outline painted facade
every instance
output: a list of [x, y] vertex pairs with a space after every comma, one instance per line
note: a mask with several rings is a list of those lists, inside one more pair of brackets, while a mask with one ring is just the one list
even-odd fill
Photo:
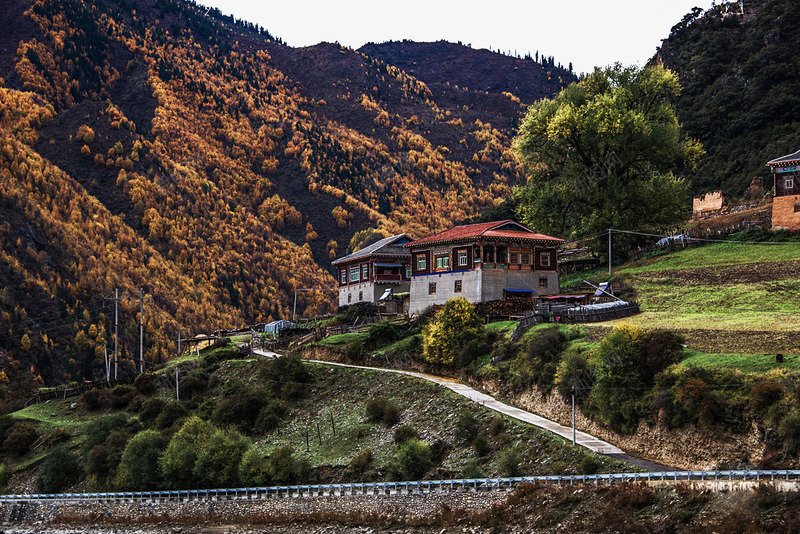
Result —
[[511, 220], [458, 226], [437, 234], [408, 243], [404, 247], [410, 251], [411, 271], [409, 313], [413, 315], [433, 304], [443, 304], [450, 298], [461, 296], [474, 303], [502, 299], [508, 296], [523, 296], [536, 297], [557, 294], [559, 290], [556, 250], [564, 240], [537, 233]]
[[772, 223], [772, 229], [800, 229], [800, 151], [778, 158], [767, 163], [773, 172], [774, 188]]
[[390, 288], [394, 294], [410, 292], [410, 253], [402, 246], [412, 240], [407, 235], [401, 234], [382, 239], [347, 256], [337, 259], [332, 262], [339, 285], [339, 306], [351, 305], [360, 302], [377, 302]]

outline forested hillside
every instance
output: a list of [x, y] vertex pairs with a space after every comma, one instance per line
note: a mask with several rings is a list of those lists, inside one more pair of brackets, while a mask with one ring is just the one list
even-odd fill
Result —
[[767, 189], [773, 184], [765, 162], [800, 149], [800, 58], [797, 53], [800, 48], [800, 16], [796, 3], [790, 0], [744, 1], [745, 13], [742, 14], [738, 3], [724, 4], [706, 12], [696, 9], [674, 27], [655, 58], [679, 74], [684, 91], [676, 103], [679, 118], [688, 134], [702, 142], [707, 154], [700, 163], [692, 188], [696, 194], [722, 187], [726, 195], [741, 196], [755, 175], [764, 177]]
[[[300, 49], [288, 48], [262, 28], [179, 0], [9, 0], [3, 4], [4, 32], [0, 36], [0, 314], [1, 399], [23, 398], [33, 385], [99, 376], [103, 365], [103, 346], [113, 344], [113, 303], [102, 300], [120, 288], [124, 297], [138, 296], [140, 287], [152, 300], [145, 303], [145, 360], [158, 363], [175, 352], [175, 337], [289, 316], [294, 288], [320, 289], [298, 293], [298, 313], [307, 315], [332, 310], [334, 281], [327, 269], [331, 260], [373, 231], [385, 234], [402, 230], [419, 237], [494, 206], [524, 176], [509, 145], [523, 106], [515, 94], [444, 85], [434, 93], [425, 83], [393, 65], [331, 43]], [[123, 301], [119, 336], [127, 359], [138, 344], [138, 301]], [[555, 76], [541, 84], [541, 97], [555, 93], [564, 81]], [[518, 60], [497, 55], [500, 63]]]

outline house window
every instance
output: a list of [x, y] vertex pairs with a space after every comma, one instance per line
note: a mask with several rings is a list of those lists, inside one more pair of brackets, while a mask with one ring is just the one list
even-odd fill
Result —
[[362, 279], [364, 280], [368, 280], [369, 278], [369, 265], [363, 265], [362, 268]]
[[796, 213], [800, 213], [800, 203], [796, 203], [794, 206], [794, 212]]
[[467, 266], [468, 264], [468, 256], [466, 251], [459, 251], [458, 254], [458, 263], [459, 267]]
[[347, 272], [346, 268], [342, 268], [344, 269], [340, 269], [340, 272], [341, 284], [346, 284], [347, 282]]
[[360, 303], [363, 299], [363, 291], [359, 291], [359, 297], [358, 299]]
[[540, 253], [540, 262], [541, 266], [545, 267], [549, 267], [550, 265], [550, 254], [546, 252], [542, 252], [544, 253]]
[[350, 293], [348, 293], [348, 298], [347, 300], [348, 304], [351, 303], [352, 298], [352, 294]]
[[794, 183], [793, 178], [786, 178], [784, 183], [785, 189], [790, 190], [794, 188]]
[[360, 279], [360, 267], [358, 266], [354, 266], [350, 268], [350, 278], [351, 282], [358, 282]]
[[447, 256], [438, 256], [435, 258], [436, 264], [436, 268], [437, 270], [442, 269], [447, 269], [449, 266], [449, 257]]
[[510, 253], [510, 257], [509, 262], [511, 264], [518, 264], [519, 262], [519, 257], [518, 253]]
[[454, 292], [456, 293], [460, 293], [462, 290], [462, 280], [456, 280], [454, 283]]
[[417, 257], [417, 269], [418, 271], [422, 271], [426, 270], [426, 256], [422, 255], [418, 256]]
[[530, 254], [521, 254], [521, 263], [524, 265], [530, 265]]
[[429, 288], [428, 293], [432, 295], [432, 294], [436, 294], [436, 284], [434, 281], [433, 283], [429, 283]]
[[410, 266], [406, 266], [406, 278], [410, 279], [411, 277], [411, 268]]
[[548, 278], [546, 277], [540, 277], [539, 280], [539, 288], [542, 289], [546, 289], [548, 286]]

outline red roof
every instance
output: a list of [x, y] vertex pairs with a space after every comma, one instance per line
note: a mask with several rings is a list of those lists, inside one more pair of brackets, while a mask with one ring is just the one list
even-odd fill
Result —
[[405, 248], [423, 244], [468, 240], [482, 237], [493, 238], [507, 238], [527, 240], [550, 241], [557, 245], [565, 240], [534, 232], [511, 219], [507, 220], [456, 226], [452, 228], [424, 238], [405, 244]]

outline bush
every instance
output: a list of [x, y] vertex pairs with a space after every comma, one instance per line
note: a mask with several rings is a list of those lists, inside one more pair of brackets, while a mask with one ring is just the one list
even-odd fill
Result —
[[574, 392], [577, 401], [579, 401], [589, 394], [594, 384], [595, 378], [595, 371], [587, 356], [581, 352], [568, 351], [563, 356], [557, 367], [554, 381], [559, 393], [564, 399], [569, 400]]
[[453, 365], [462, 347], [472, 341], [480, 338], [483, 328], [482, 322], [478, 316], [473, 305], [463, 297], [458, 297], [449, 300], [437, 313], [433, 320], [426, 325], [423, 330], [423, 352], [425, 360], [430, 363], [448, 365]]
[[95, 477], [98, 483], [104, 484], [112, 478], [120, 463], [123, 453], [128, 442], [134, 436], [134, 431], [128, 428], [112, 431], [102, 443], [96, 445], [91, 449], [86, 457], [86, 470], [88, 475]]
[[148, 372], [137, 375], [134, 381], [134, 386], [140, 393], [148, 395], [153, 393], [156, 391], [157, 381], [156, 375], [151, 372]]
[[490, 427], [490, 434], [494, 436], [500, 435], [505, 429], [505, 420], [501, 417], [494, 417], [491, 422]]
[[85, 392], [81, 396], [81, 402], [88, 411], [97, 411], [103, 407], [105, 400], [105, 394], [96, 388]]
[[399, 409], [388, 399], [382, 396], [378, 396], [367, 402], [366, 409], [366, 416], [368, 420], [374, 423], [383, 422], [388, 428], [399, 422]]
[[208, 387], [208, 378], [205, 374], [195, 371], [193, 371], [179, 381], [179, 395], [181, 400], [191, 400], [195, 397], [204, 393]]
[[394, 463], [391, 470], [394, 478], [405, 480], [420, 480], [424, 475], [432, 466], [430, 447], [425, 443], [417, 439], [411, 439], [398, 447]]
[[415, 429], [409, 425], [400, 425], [395, 431], [393, 436], [395, 444], [399, 445], [411, 439], [419, 439], [419, 434]]
[[80, 460], [78, 456], [64, 448], [59, 447], [50, 452], [46, 458], [36, 478], [36, 485], [39, 491], [43, 493], [60, 493], [80, 481], [83, 475], [83, 471], [80, 464]]
[[170, 401], [165, 403], [161, 411], [156, 418], [155, 423], [155, 427], [161, 430], [168, 429], [180, 422], [190, 414], [187, 409], [179, 403], [175, 401]]
[[211, 436], [216, 430], [211, 424], [196, 417], [189, 417], [178, 432], [173, 436], [160, 459], [160, 469], [163, 476], [176, 489], [186, 489], [197, 485], [198, 479], [195, 472], [195, 465], [201, 449], [205, 446]]
[[37, 439], [38, 435], [35, 429], [31, 423], [25, 421], [16, 423], [13, 428], [9, 431], [7, 436], [3, 444], [3, 448], [7, 453], [18, 457], [22, 456], [28, 452], [33, 444]]
[[199, 483], [206, 487], [235, 487], [239, 481], [239, 468], [243, 455], [250, 447], [249, 440], [234, 430], [229, 431], [217, 431], [212, 434], [205, 446], [200, 449], [194, 468], [194, 474]]
[[269, 457], [268, 463], [270, 475], [274, 482], [278, 484], [289, 484], [295, 482], [299, 477], [302, 471], [301, 466], [295, 459], [293, 455], [293, 448], [286, 446], [276, 449]]
[[124, 428], [130, 421], [129, 417], [123, 413], [112, 414], [96, 419], [94, 423], [87, 428], [86, 435], [86, 439], [83, 445], [84, 451], [89, 451], [95, 446], [104, 442], [112, 431]]
[[368, 447], [369, 448], [364, 449], [354, 456], [347, 468], [347, 472], [354, 476], [359, 476], [366, 472], [372, 463], [373, 459], [373, 453], [372, 449]]
[[162, 399], [157, 397], [152, 397], [144, 402], [139, 412], [139, 418], [143, 425], [151, 428], [167, 402]]
[[387, 321], [382, 321], [370, 327], [368, 333], [367, 340], [365, 345], [368, 350], [374, 350], [378, 348], [389, 344], [402, 338], [407, 329], [403, 326]]
[[515, 449], [506, 449], [501, 455], [498, 461], [498, 466], [499, 470], [504, 476], [511, 477], [515, 477], [520, 475], [520, 455]]
[[468, 479], [472, 479], [485, 478], [485, 476], [477, 460], [471, 457], [466, 463], [462, 471], [462, 477]]
[[472, 412], [462, 412], [457, 419], [455, 425], [455, 438], [460, 441], [470, 443], [476, 438], [480, 429], [479, 423]]
[[602, 466], [602, 462], [593, 456], [589, 455], [586, 455], [581, 459], [579, 468], [582, 474], [587, 475], [596, 474]]
[[116, 484], [120, 488], [128, 490], [152, 490], [159, 489], [163, 484], [163, 479], [159, 466], [159, 461], [167, 442], [160, 433], [152, 430], [143, 430], [130, 439], [126, 445], [117, 471]]
[[441, 439], [437, 439], [430, 447], [431, 453], [431, 459], [434, 465], [438, 465], [442, 463], [449, 453], [450, 451], [450, 445], [445, 441]]
[[232, 396], [218, 401], [211, 418], [212, 422], [218, 426], [233, 425], [240, 431], [244, 433], [254, 431], [257, 419], [262, 409], [269, 401], [271, 396], [268, 390], [263, 388], [257, 388], [241, 387]]
[[783, 389], [781, 385], [775, 382], [763, 382], [755, 385], [751, 388], [748, 405], [748, 410], [756, 414], [760, 414], [783, 397]]
[[270, 399], [260, 410], [256, 419], [253, 430], [253, 435], [265, 434], [275, 429], [279, 426], [280, 420], [285, 413], [285, 406], [279, 399]]
[[0, 489], [5, 489], [11, 476], [12, 471], [8, 464], [2, 463], [0, 466]]
[[487, 455], [490, 451], [490, 446], [488, 440], [482, 435], [478, 435], [472, 442], [472, 446], [475, 452], [478, 457], [483, 457]]
[[269, 469], [269, 465], [266, 457], [254, 447], [250, 447], [243, 455], [239, 467], [239, 479], [242, 485], [249, 487], [256, 486], [263, 486], [270, 483]]
[[800, 450], [800, 410], [795, 408], [790, 411], [781, 421], [778, 427], [778, 434], [783, 444], [784, 449], [790, 456], [796, 456]]
[[300, 358], [295, 356], [290, 356], [267, 360], [263, 360], [259, 374], [261, 379], [272, 382], [272, 394], [282, 399], [290, 399], [299, 398], [306, 393], [306, 389], [305, 384], [312, 383], [314, 378]]
[[107, 396], [107, 400], [112, 408], [117, 409], [127, 407], [134, 397], [137, 391], [133, 386], [125, 385], [117, 385], [111, 390], [110, 395]]

